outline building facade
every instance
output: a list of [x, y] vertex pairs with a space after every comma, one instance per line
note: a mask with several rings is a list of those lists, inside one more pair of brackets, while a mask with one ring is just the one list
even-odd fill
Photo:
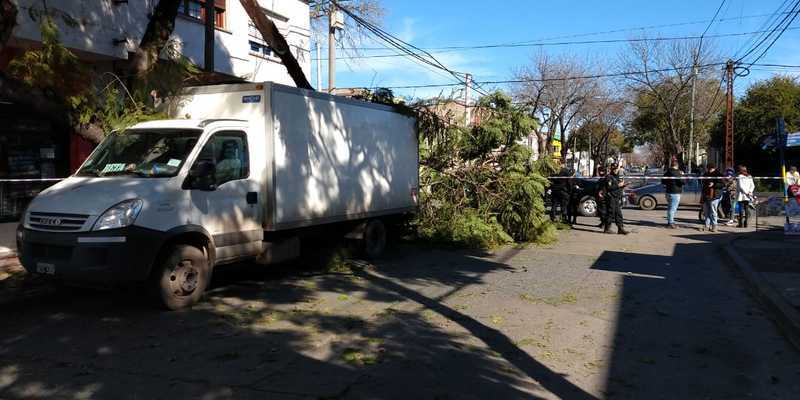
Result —
[[[61, 41], [84, 61], [96, 63], [101, 68], [106, 64], [127, 60], [130, 54], [136, 51], [146, 29], [149, 18], [159, 0], [70, 0], [48, 1], [46, 10], [41, 0], [16, 0], [19, 10], [16, 27], [9, 43], [9, 53], [0, 59], [8, 59], [17, 53], [40, 42], [39, 19], [42, 15], [50, 15], [59, 27]], [[292, 80], [279, 60], [263, 40], [238, 0], [207, 0], [215, 3], [215, 72], [225, 76], [253, 81], [272, 81], [293, 86]], [[310, 77], [310, 18], [308, 2], [303, 0], [259, 0], [259, 4], [285, 37], [306, 75]], [[174, 32], [171, 38], [174, 48], [198, 66], [203, 67], [205, 42], [205, 0], [184, 0], [180, 6]]]

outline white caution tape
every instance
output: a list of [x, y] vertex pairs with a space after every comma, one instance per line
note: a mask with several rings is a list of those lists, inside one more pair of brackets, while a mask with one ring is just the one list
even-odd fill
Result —
[[[656, 181], [665, 180], [716, 180], [739, 179], [743, 179], [739, 177], [685, 177], [687, 176], [679, 177], [669, 177], [649, 176], [645, 177], [641, 176], [619, 176], [620, 179], [629, 180], [658, 180]], [[554, 176], [547, 179], [571, 179], [594, 180], [598, 180], [604, 177], [573, 177]], [[751, 179], [758, 180], [782, 180], [782, 177], [750, 177]]]
[[66, 178], [43, 178], [41, 179], [0, 179], [0, 183], [7, 182], [15, 183], [20, 182], [56, 182], [62, 180]]

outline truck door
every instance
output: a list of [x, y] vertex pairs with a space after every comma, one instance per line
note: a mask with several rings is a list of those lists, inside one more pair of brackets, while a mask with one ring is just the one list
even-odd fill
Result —
[[204, 227], [213, 236], [218, 261], [222, 261], [260, 254], [263, 235], [261, 223], [261, 208], [258, 203], [264, 199], [258, 198], [258, 182], [250, 171], [251, 150], [248, 144], [246, 132], [238, 130], [220, 130], [212, 134], [202, 148], [192, 167], [194, 170], [202, 163], [210, 163], [214, 165], [213, 172], [213, 186], [204, 190], [189, 188], [191, 201], [193, 206], [192, 219]]

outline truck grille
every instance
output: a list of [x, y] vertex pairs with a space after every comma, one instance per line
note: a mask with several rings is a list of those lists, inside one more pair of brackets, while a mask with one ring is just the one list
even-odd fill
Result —
[[89, 217], [88, 215], [56, 213], [52, 213], [30, 212], [28, 219], [28, 223], [31, 228], [38, 230], [60, 232], [80, 231], [83, 226]]

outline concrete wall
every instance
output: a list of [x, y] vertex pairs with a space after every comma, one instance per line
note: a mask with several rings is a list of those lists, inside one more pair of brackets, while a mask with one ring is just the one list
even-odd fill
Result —
[[[129, 52], [135, 51], [147, 25], [149, 15], [159, 0], [131, 0], [126, 3], [115, 4], [112, 0], [60, 0], [48, 2], [48, 13], [53, 16], [60, 28], [62, 42], [84, 59], [92, 61], [127, 60]], [[293, 85], [292, 81], [277, 57], [262, 57], [251, 54], [249, 42], [261, 40], [250, 35], [249, 18], [238, 0], [226, 0], [226, 28], [216, 30], [215, 71], [253, 81], [272, 81]], [[285, 36], [306, 75], [310, 77], [310, 33], [309, 8], [307, 2], [300, 0], [258, 0]], [[198, 21], [186, 17], [178, 16], [173, 37], [180, 52], [202, 67], [204, 56], [204, 26]], [[43, 11], [41, 0], [15, 0], [19, 8], [18, 23], [11, 45], [19, 47], [35, 46], [41, 39], [37, 18]], [[115, 38], [125, 42], [115, 44]]]

